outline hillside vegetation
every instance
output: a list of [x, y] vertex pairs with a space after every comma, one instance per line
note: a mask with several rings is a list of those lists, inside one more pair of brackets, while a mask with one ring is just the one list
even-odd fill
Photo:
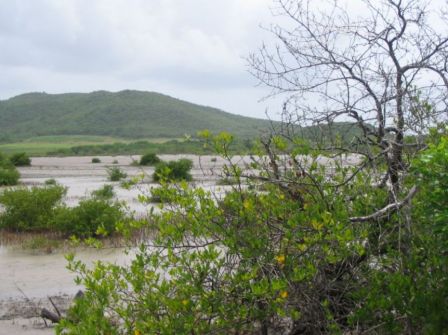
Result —
[[[0, 151], [9, 155], [23, 152], [37, 156], [47, 155], [124, 154], [140, 154], [150, 151], [158, 153], [204, 153], [210, 151], [195, 141], [189, 141], [190, 137], [195, 137], [198, 131], [207, 129], [214, 133], [227, 131], [238, 139], [238, 145], [233, 149], [239, 153], [246, 153], [254, 139], [259, 138], [263, 133], [272, 132], [272, 127], [281, 132], [282, 123], [230, 114], [214, 108], [197, 105], [157, 93], [127, 90], [115, 93], [104, 91], [85, 93], [50, 94], [42, 93], [27, 93], [0, 102]], [[327, 126], [295, 128], [295, 132], [314, 142], [325, 142], [339, 135], [346, 143], [351, 142], [354, 136], [361, 134], [355, 125], [347, 123], [335, 123], [331, 129]]]
[[175, 138], [182, 137], [186, 134], [195, 135], [198, 130], [208, 129], [214, 132], [227, 131], [241, 138], [255, 137], [265, 130], [269, 128], [269, 121], [234, 115], [214, 108], [197, 105], [157, 93], [127, 90], [115, 93], [100, 91], [89, 93], [75, 93], [59, 94], [31, 93], [20, 95], [5, 101], [0, 101], [0, 141], [7, 142], [12, 142], [38, 136], [63, 135], [86, 135], [107, 136], [136, 139], [145, 138]]

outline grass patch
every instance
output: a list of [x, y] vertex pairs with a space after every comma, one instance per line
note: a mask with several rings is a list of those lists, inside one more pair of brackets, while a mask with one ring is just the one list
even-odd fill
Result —
[[[117, 137], [101, 136], [73, 135], [62, 135], [60, 136], [48, 136], [32, 137], [19, 142], [0, 144], [0, 151], [1, 151], [8, 155], [24, 152], [31, 156], [47, 156], [49, 152], [54, 152], [68, 150], [73, 147], [80, 146], [85, 146], [106, 145], [116, 143], [121, 143], [125, 144], [135, 142], [135, 140], [121, 138]], [[172, 140], [172, 138], [153, 138], [144, 140], [150, 143], [163, 143]]]

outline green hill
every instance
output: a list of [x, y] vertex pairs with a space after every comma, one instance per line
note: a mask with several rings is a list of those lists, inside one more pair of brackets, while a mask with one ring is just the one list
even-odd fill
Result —
[[12, 142], [38, 136], [71, 135], [86, 135], [107, 136], [132, 139], [143, 138], [179, 138], [186, 134], [195, 135], [198, 130], [208, 129], [214, 132], [227, 131], [241, 138], [255, 137], [265, 130], [269, 128], [269, 121], [230, 114], [214, 108], [197, 105], [157, 93], [127, 90], [115, 93], [100, 91], [89, 93], [75, 93], [59, 94], [31, 93], [20, 95], [0, 102], [0, 142]]

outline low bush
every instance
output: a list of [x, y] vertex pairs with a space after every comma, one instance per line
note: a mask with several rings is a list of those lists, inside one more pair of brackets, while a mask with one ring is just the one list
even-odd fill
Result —
[[79, 205], [73, 208], [65, 207], [58, 208], [52, 221], [52, 225], [58, 230], [69, 235], [74, 235], [81, 238], [96, 237], [112, 234], [115, 230], [117, 223], [124, 221], [127, 217], [120, 202], [112, 203], [104, 199], [94, 198], [84, 200], [80, 201]]
[[[93, 197], [81, 201], [76, 207], [71, 208], [60, 203], [67, 189], [59, 185], [41, 187], [23, 188], [13, 190], [5, 190], [0, 196], [0, 204], [4, 207], [4, 211], [0, 215], [0, 228], [18, 232], [25, 231], [32, 232], [47, 231], [60, 232], [66, 236], [74, 235], [80, 238], [95, 237], [112, 234], [115, 230], [116, 223], [127, 221], [127, 216], [124, 210], [124, 206], [119, 202], [113, 202], [109, 200], [113, 195], [113, 189], [112, 185], [106, 185], [102, 188], [93, 192]], [[34, 241], [30, 247], [37, 248], [41, 241]]]
[[109, 180], [112, 181], [119, 181], [127, 177], [127, 174], [119, 168], [117, 167], [112, 167], [108, 169]]
[[29, 189], [23, 188], [12, 190], [5, 190], [0, 196], [0, 204], [4, 206], [4, 211], [0, 216], [0, 228], [16, 231], [38, 231], [47, 229], [56, 208], [60, 203], [67, 190], [64, 187], [58, 185], [49, 187], [33, 187]]
[[9, 159], [11, 163], [15, 166], [30, 166], [31, 164], [31, 160], [27, 154], [23, 152], [21, 153], [17, 153], [12, 155]]
[[188, 159], [179, 159], [181, 160], [166, 162], [162, 162], [157, 165], [153, 177], [154, 181], [191, 181], [192, 177], [190, 173], [193, 165], [192, 161]]
[[7, 158], [0, 153], [0, 186], [10, 186], [15, 185], [17, 184], [20, 177], [19, 173], [13, 164]]
[[140, 165], [145, 166], [155, 165], [161, 162], [160, 158], [154, 153], [148, 153], [144, 155], [143, 155], [140, 160]]
[[20, 177], [20, 175], [18, 171], [13, 167], [11, 168], [7, 168], [0, 166], [0, 186], [10, 186], [15, 185], [17, 184]]
[[101, 163], [101, 161], [98, 157], [94, 157], [93, 159], [92, 157], [91, 163], [95, 164], [100, 163]]
[[44, 184], [47, 185], [57, 185], [57, 181], [53, 178], [45, 180]]
[[95, 198], [99, 199], [103, 199], [107, 200], [113, 198], [115, 194], [113, 185], [110, 185], [106, 184], [101, 188], [92, 192], [92, 196]]

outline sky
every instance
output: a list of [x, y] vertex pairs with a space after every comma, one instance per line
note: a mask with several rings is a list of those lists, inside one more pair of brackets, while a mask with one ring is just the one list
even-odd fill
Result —
[[[274, 99], [263, 99], [271, 92], [265, 87], [257, 86], [258, 81], [250, 75], [247, 58], [264, 43], [271, 47], [277, 42], [274, 36], [265, 29], [273, 23], [286, 24], [275, 13], [275, 0], [0, 0], [0, 101], [25, 92], [63, 93], [68, 92], [90, 92], [99, 90], [118, 91], [128, 89], [158, 92], [191, 102], [214, 107], [236, 114], [262, 118], [280, 119], [282, 98]], [[353, 14], [361, 14], [361, 0], [342, 0]], [[441, 4], [448, 0], [427, 0]]]
[[219, 108], [232, 113], [261, 118], [266, 118], [266, 110], [274, 120], [280, 109], [280, 104], [272, 101], [259, 101], [270, 92], [265, 88], [257, 87], [257, 80], [249, 74], [247, 56], [273, 37], [259, 26], [268, 26], [272, 20], [272, 0], [59, 0], [0, 0], [0, 99], [4, 100], [16, 95], [28, 92], [62, 93], [67, 92], [89, 92], [97, 90], [117, 91], [131, 89], [159, 92], [188, 101]]

